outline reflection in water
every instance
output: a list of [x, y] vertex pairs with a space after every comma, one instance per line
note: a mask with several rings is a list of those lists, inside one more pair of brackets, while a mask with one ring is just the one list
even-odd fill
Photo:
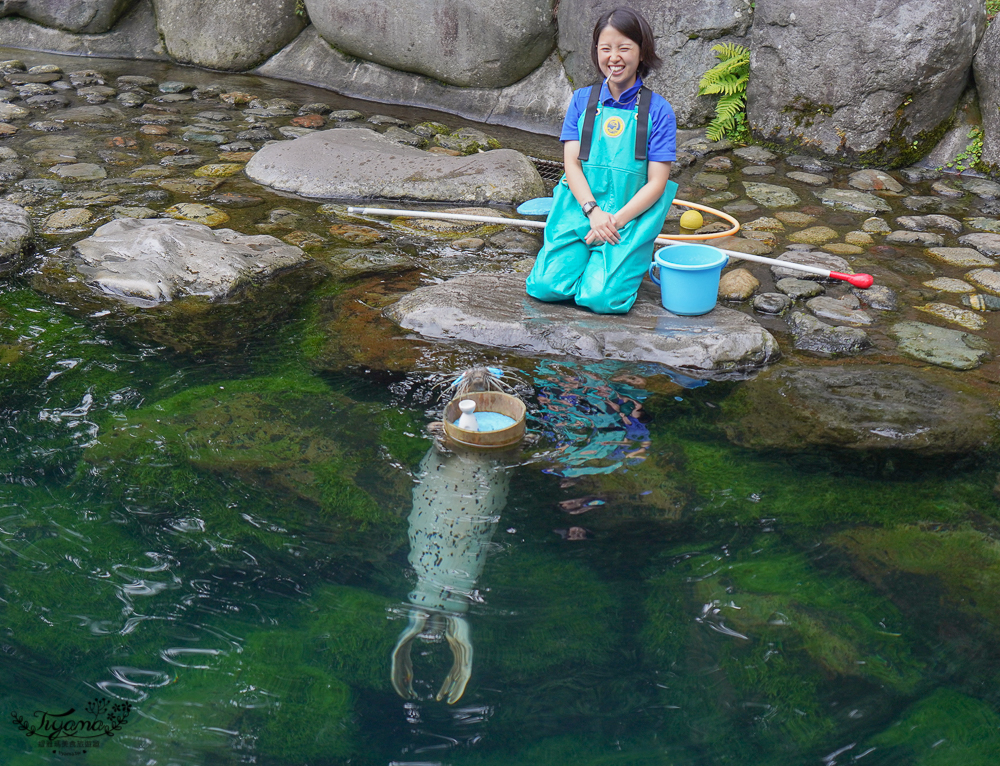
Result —
[[432, 641], [446, 640], [455, 659], [435, 699], [454, 704], [461, 698], [471, 676], [473, 651], [469, 626], [464, 616], [471, 603], [480, 600], [475, 586], [485, 566], [486, 552], [507, 499], [509, 482], [506, 468], [489, 454], [466, 451], [444, 455], [433, 445], [421, 462], [418, 482], [413, 491], [413, 507], [409, 517], [410, 561], [417, 575], [417, 583], [409, 595], [410, 607], [408, 624], [400, 636], [392, 654], [392, 684], [402, 698], [414, 698], [411, 647], [417, 637]]

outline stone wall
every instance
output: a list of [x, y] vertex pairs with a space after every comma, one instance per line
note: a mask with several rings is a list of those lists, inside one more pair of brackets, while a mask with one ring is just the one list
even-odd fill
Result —
[[[593, 19], [620, 0], [512, 0], [502, 3], [479, 0], [373, 0], [362, 8], [341, 0], [143, 0], [0, 0], [0, 46], [91, 56], [169, 60], [225, 71], [244, 71], [306, 83], [371, 101], [436, 109], [486, 123], [505, 125], [545, 134], [557, 135], [572, 89], [597, 79], [589, 54]], [[985, 134], [984, 159], [1000, 168], [1000, 24], [984, 37], [986, 22], [983, 0], [712, 0], [631, 0], [651, 21], [664, 66], [650, 81], [673, 105], [681, 127], [702, 126], [711, 118], [714, 100], [697, 96], [698, 80], [716, 61], [711, 47], [725, 41], [747, 45], [752, 49], [748, 112], [755, 138], [847, 162], [898, 167], [928, 155], [956, 120], [959, 104], [980, 101]]]

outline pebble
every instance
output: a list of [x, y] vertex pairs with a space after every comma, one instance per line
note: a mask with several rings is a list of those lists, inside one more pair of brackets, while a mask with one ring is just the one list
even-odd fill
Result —
[[731, 170], [733, 166], [732, 160], [724, 156], [717, 156], [711, 158], [704, 163], [703, 168], [705, 171], [714, 172], [725, 172]]
[[775, 208], [780, 207], [793, 207], [800, 204], [801, 200], [796, 193], [787, 187], [761, 183], [744, 182], [744, 187], [748, 196], [755, 202], [765, 207]]
[[93, 215], [90, 211], [85, 208], [69, 208], [69, 209], [58, 211], [48, 216], [44, 221], [42, 225], [43, 230], [53, 232], [79, 228], [86, 225], [92, 219]]
[[760, 286], [760, 282], [747, 270], [743, 268], [737, 268], [726, 272], [721, 276], [718, 294], [719, 300], [738, 302], [748, 300]]
[[852, 245], [860, 247], [867, 247], [874, 244], [874, 240], [869, 233], [862, 231], [853, 231], [846, 234], [844, 238], [846, 243]]
[[68, 192], [63, 194], [61, 198], [65, 203], [76, 206], [78, 205], [89, 206], [101, 206], [118, 204], [121, 200], [119, 196], [98, 191], [80, 191], [78, 192]]
[[313, 102], [304, 105], [299, 108], [298, 113], [300, 115], [314, 114], [321, 115], [325, 115], [329, 114], [334, 110], [327, 104], [319, 102]]
[[965, 192], [957, 188], [945, 181], [936, 181], [931, 186], [932, 192], [943, 197], [954, 198], [958, 198], [964, 196]]
[[752, 163], [762, 165], [767, 164], [778, 158], [777, 155], [761, 146], [752, 145], [750, 146], [742, 147], [735, 149], [732, 153], [739, 158]]
[[791, 277], [786, 277], [777, 280], [776, 285], [777, 289], [788, 296], [793, 299], [807, 299], [821, 295], [825, 292], [824, 288], [819, 282]]
[[785, 231], [785, 226], [779, 218], [761, 217], [742, 225], [742, 231], [750, 230], [767, 232], [780, 233]]
[[807, 226], [815, 221], [815, 216], [800, 212], [794, 211], [778, 211], [774, 214], [778, 220], [790, 226], [798, 227]]
[[161, 188], [174, 193], [195, 196], [212, 192], [222, 184], [220, 180], [204, 178], [190, 178], [188, 179], [167, 179], [159, 181], [157, 185]]
[[243, 170], [244, 165], [236, 163], [211, 163], [197, 168], [193, 173], [194, 177], [223, 178], [235, 175]]
[[828, 188], [816, 193], [823, 205], [836, 209], [848, 210], [872, 215], [881, 212], [892, 212], [890, 205], [884, 200], [866, 192], [841, 189]]
[[152, 179], [168, 177], [171, 173], [170, 169], [159, 165], [145, 165], [134, 168], [129, 174], [129, 178], [136, 179]]
[[853, 307], [847, 302], [826, 296], [820, 296], [806, 301], [806, 307], [818, 317], [836, 322], [849, 324], [857, 326], [865, 326], [873, 324], [875, 320], [873, 316], [862, 310]]
[[899, 302], [898, 297], [895, 291], [885, 285], [876, 284], [866, 289], [852, 288], [851, 292], [862, 304], [879, 311], [896, 311], [899, 307]]
[[914, 195], [907, 197], [903, 200], [903, 205], [909, 209], [917, 212], [924, 213], [936, 211], [941, 209], [943, 202], [940, 198]]
[[850, 174], [848, 182], [851, 187], [864, 191], [887, 191], [897, 193], [903, 192], [903, 187], [897, 180], [887, 173], [878, 170], [866, 169]]
[[788, 296], [782, 293], [764, 293], [754, 296], [752, 303], [753, 309], [759, 313], [771, 315], [779, 315], [785, 312], [792, 304], [792, 299]]
[[256, 206], [263, 203], [264, 199], [260, 197], [252, 195], [229, 192], [224, 192], [211, 195], [207, 199], [217, 204], [235, 208], [243, 208]]
[[311, 129], [288, 125], [279, 127], [278, 132], [287, 138], [292, 139], [298, 138], [316, 132], [315, 130]]
[[886, 235], [885, 242], [889, 244], [908, 245], [918, 245], [926, 247], [940, 247], [944, 245], [944, 238], [942, 235], [930, 232], [918, 231], [896, 230]]
[[941, 277], [921, 283], [927, 287], [941, 292], [958, 293], [970, 293], [975, 292], [975, 287], [965, 281], [958, 279], [944, 277]]
[[791, 242], [804, 244], [821, 245], [836, 240], [838, 236], [837, 232], [830, 228], [825, 226], [815, 226], [792, 233], [788, 238]]
[[964, 305], [978, 311], [996, 311], [1000, 310], [1000, 297], [984, 294], [975, 294], [973, 295], [963, 295], [961, 301]]
[[161, 93], [170, 94], [179, 93], [194, 89], [194, 85], [180, 81], [167, 81], [159, 84], [158, 89]]
[[990, 269], [976, 269], [965, 274], [966, 279], [986, 291], [996, 295], [1000, 296], [1000, 272]]
[[741, 169], [741, 174], [748, 177], [759, 177], [772, 175], [776, 173], [776, 169], [769, 166], [748, 166]]
[[158, 125], [143, 125], [139, 130], [140, 133], [147, 135], [161, 136], [170, 135], [170, 129], [164, 126]]
[[922, 306], [917, 306], [918, 310], [949, 322], [954, 323], [973, 331], [981, 330], [986, 324], [986, 319], [973, 311], [941, 303], [930, 303]]
[[116, 87], [120, 89], [127, 87], [147, 87], [156, 85], [156, 80], [148, 76], [132, 75], [124, 75], [118, 77], [115, 82]]
[[453, 241], [449, 246], [454, 249], [473, 252], [481, 250], [486, 244], [484, 240], [474, 237], [470, 237]]
[[[343, 110], [337, 110], [329, 112], [328, 116], [330, 120], [345, 122], [355, 121], [364, 119], [364, 115], [359, 111], [348, 109]], [[451, 132], [446, 128], [445, 132]]]
[[989, 180], [978, 178], [964, 178], [960, 178], [961, 187], [982, 199], [991, 200], [1000, 198], [1000, 184]]
[[197, 155], [181, 154], [171, 154], [160, 159], [160, 165], [167, 167], [192, 167], [201, 165], [205, 163], [205, 158]]
[[73, 163], [53, 166], [50, 171], [64, 180], [76, 182], [100, 180], [106, 178], [107, 174], [103, 167], [99, 165], [91, 163]]
[[315, 249], [323, 246], [327, 243], [323, 238], [313, 233], [304, 231], [296, 230], [282, 237], [282, 240], [289, 244], [299, 247], [305, 250], [310, 249]]
[[13, 135], [18, 132], [18, 128], [12, 125], [5, 123], [0, 123], [0, 137], [8, 137]]
[[971, 246], [984, 255], [989, 256], [1000, 256], [1000, 234], [986, 233], [976, 233], [962, 236], [958, 240], [961, 245]]
[[291, 120], [291, 124], [298, 127], [313, 129], [317, 129], [323, 127], [326, 122], [325, 118], [319, 114], [313, 113], [296, 116]]
[[996, 265], [996, 261], [982, 254], [977, 250], [973, 248], [939, 247], [927, 249], [927, 254], [939, 259], [952, 266], [965, 267], [983, 267]]
[[797, 155], [791, 155], [785, 158], [785, 162], [790, 165], [811, 173], [823, 173], [832, 171], [835, 167], [830, 163], [826, 162], [813, 157]]
[[816, 174], [799, 171], [792, 171], [785, 174], [787, 178], [813, 186], [823, 186], [829, 184], [830, 180], [828, 177]]
[[904, 321], [893, 326], [890, 332], [899, 340], [899, 351], [918, 360], [955, 370], [968, 370], [979, 366], [991, 351], [989, 343], [980, 337], [964, 332], [935, 326], [920, 322]]
[[222, 93], [218, 95], [221, 102], [236, 106], [248, 105], [257, 98], [255, 95], [243, 92], [234, 91], [235, 92]]
[[329, 229], [329, 233], [341, 239], [357, 244], [371, 244], [386, 239], [386, 235], [378, 230], [368, 227], [350, 224], [334, 224]]
[[865, 252], [864, 248], [857, 245], [846, 243], [830, 243], [823, 246], [824, 251], [841, 256], [849, 256], [860, 255]]
[[970, 227], [978, 230], [988, 232], [1000, 234], [1000, 220], [992, 218], [980, 217], [971, 217], [964, 219], [965, 224]]
[[895, 218], [897, 225], [901, 226], [905, 229], [913, 231], [923, 231], [934, 228], [939, 229], [943, 229], [955, 235], [961, 234], [962, 228], [962, 224], [957, 220], [949, 216], [936, 214], [921, 216], [903, 216]]
[[392, 125], [401, 126], [408, 124], [404, 121], [390, 116], [377, 114], [368, 118], [367, 122], [377, 125], [384, 126]]
[[176, 219], [185, 220], [203, 224], [211, 227], [227, 222], [230, 218], [228, 214], [214, 207], [198, 203], [181, 203], [165, 210], [164, 214]]
[[159, 213], [151, 208], [139, 206], [117, 206], [112, 209], [112, 217], [116, 219], [128, 218], [135, 219], [149, 219], [159, 217]]

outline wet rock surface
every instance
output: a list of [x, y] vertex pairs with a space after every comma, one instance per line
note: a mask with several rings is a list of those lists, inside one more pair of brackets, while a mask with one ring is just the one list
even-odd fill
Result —
[[996, 405], [987, 397], [970, 391], [958, 375], [891, 365], [872, 368], [839, 369], [830, 367], [794, 370], [774, 369], [743, 385], [739, 393], [726, 402], [725, 411], [735, 413], [723, 426], [728, 438], [741, 446], [796, 450], [822, 445], [858, 450], [904, 450], [927, 454], [962, 453], [991, 445], [997, 437]]
[[645, 282], [635, 305], [627, 315], [603, 316], [566, 304], [547, 304], [527, 297], [524, 291], [524, 277], [520, 275], [464, 276], [438, 285], [418, 288], [387, 309], [387, 316], [401, 326], [428, 338], [460, 340], [532, 354], [556, 354], [588, 359], [608, 358], [626, 361], [658, 363], [710, 377], [727, 377], [746, 373], [775, 362], [779, 352], [772, 336], [746, 314], [719, 307], [701, 317], [679, 317], [664, 310], [659, 303], [659, 294]]

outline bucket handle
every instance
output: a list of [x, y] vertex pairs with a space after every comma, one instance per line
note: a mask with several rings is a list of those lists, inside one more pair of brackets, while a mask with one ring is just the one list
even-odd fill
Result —
[[650, 265], [648, 271], [649, 277], [654, 284], [658, 286], [660, 285], [660, 280], [654, 273], [654, 269], [659, 268], [654, 259], [654, 261]]

